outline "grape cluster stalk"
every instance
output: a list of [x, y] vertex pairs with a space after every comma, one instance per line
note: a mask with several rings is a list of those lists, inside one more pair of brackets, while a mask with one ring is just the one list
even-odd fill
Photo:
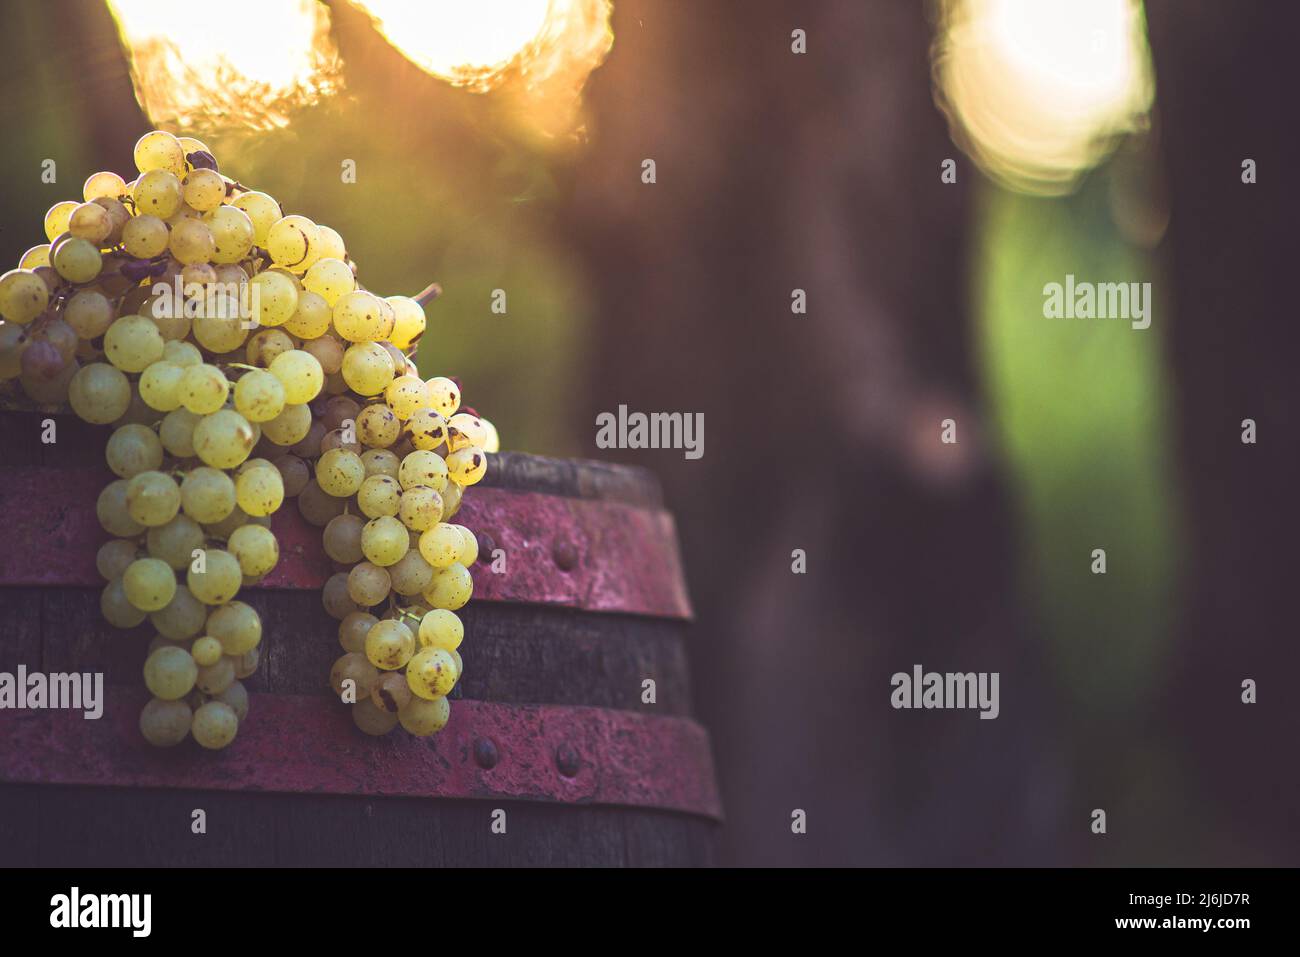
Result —
[[378, 736], [400, 726], [417, 737], [440, 731], [450, 719], [448, 696], [462, 675], [463, 624], [455, 612], [471, 598], [478, 543], [473, 531], [452, 522], [466, 488], [480, 481], [500, 443], [494, 426], [461, 403], [460, 384], [447, 376], [423, 380], [412, 358], [427, 324], [422, 302], [405, 296], [380, 297], [362, 287], [341, 235], [221, 173], [214, 154], [200, 140], [152, 130], [135, 144], [136, 180], [105, 171], [86, 179], [82, 202], [57, 202], [44, 217], [46, 238], [0, 279], [0, 389], [45, 406], [68, 406], [84, 421], [112, 427], [105, 454], [113, 479], [95, 502], [99, 522], [111, 538], [98, 549], [102, 616], [115, 627], [131, 630], [148, 620], [156, 634], [147, 649], [142, 676], [152, 696], [139, 717], [140, 732], [153, 746], [174, 747], [190, 736], [205, 749], [229, 746], [250, 709], [243, 680], [256, 671], [263, 638], [261, 617], [238, 594], [273, 572], [281, 553], [270, 521], [288, 497], [317, 528], [336, 571], [323, 588], [324, 609], [337, 620], [342, 650], [328, 680], [360, 730]]

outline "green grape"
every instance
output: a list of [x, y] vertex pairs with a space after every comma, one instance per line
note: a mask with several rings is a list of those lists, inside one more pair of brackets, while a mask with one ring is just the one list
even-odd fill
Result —
[[288, 404], [278, 416], [261, 424], [264, 437], [278, 446], [292, 446], [303, 440], [309, 433], [312, 422], [310, 407], [305, 404]]
[[384, 328], [383, 315], [379, 297], [365, 290], [353, 290], [344, 294], [338, 298], [333, 307], [333, 324], [338, 333], [346, 340], [353, 343], [371, 342], [382, 338]]
[[448, 421], [448, 436], [449, 450], [453, 451], [470, 446], [481, 446], [486, 437], [486, 430], [479, 418], [467, 413], [461, 412], [452, 416]]
[[114, 172], [106, 171], [93, 173], [85, 182], [83, 188], [83, 197], [88, 203], [100, 198], [118, 199], [127, 193], [126, 184], [123, 178]]
[[[205, 538], [201, 525], [187, 514], [179, 514], [165, 524], [150, 528], [147, 534], [146, 541], [148, 552], [151, 556], [163, 560], [174, 570], [183, 570], [191, 562], [194, 550], [204, 547]], [[182, 484], [182, 508], [184, 503], [184, 488]]]
[[271, 466], [253, 469], [241, 473], [236, 480], [236, 499], [238, 506], [251, 516], [267, 516], [276, 511], [284, 500], [283, 480], [278, 470]]
[[222, 205], [202, 216], [211, 230], [215, 245], [211, 261], [217, 264], [234, 264], [246, 257], [254, 245], [255, 233], [253, 223], [245, 211], [234, 206]]
[[166, 221], [181, 209], [182, 193], [180, 181], [175, 173], [162, 169], [155, 169], [144, 173], [136, 180], [132, 192], [132, 199], [138, 214], [149, 214]]
[[116, 537], [127, 538], [134, 537], [144, 532], [144, 526], [131, 517], [127, 501], [128, 480], [120, 479], [109, 484], [99, 495], [96, 506], [97, 516], [103, 528]]
[[139, 558], [129, 566], [122, 579], [123, 589], [128, 601], [135, 607], [145, 612], [160, 611], [172, 601], [176, 590], [176, 579], [171, 567], [164, 561], [154, 558]]
[[153, 409], [164, 412], [170, 412], [180, 407], [181, 401], [180, 389], [181, 381], [187, 370], [163, 359], [153, 363], [143, 371], [139, 383], [139, 390], [142, 400]]
[[193, 343], [182, 341], [169, 341], [165, 344], [163, 360], [186, 369], [202, 364], [202, 353]]
[[357, 493], [357, 503], [363, 514], [368, 518], [398, 515], [401, 499], [401, 489], [398, 481], [386, 475], [374, 475], [366, 478], [362, 483]]
[[239, 562], [243, 576], [259, 578], [269, 573], [279, 561], [279, 545], [272, 531], [262, 526], [254, 524], [247, 524], [236, 529], [230, 534], [227, 544], [229, 550]]
[[114, 579], [101, 591], [100, 608], [102, 617], [112, 626], [123, 629], [135, 627], [143, 622], [147, 613], [135, 607], [127, 598], [122, 579]]
[[340, 643], [346, 652], [358, 653], [364, 651], [364, 640], [370, 629], [378, 620], [375, 616], [363, 611], [357, 611], [348, 614], [340, 623], [338, 633]]
[[229, 382], [222, 370], [214, 365], [201, 363], [184, 368], [178, 387], [178, 396], [181, 404], [189, 411], [198, 415], [209, 415], [223, 408], [229, 393]]
[[420, 697], [413, 697], [398, 713], [399, 722], [406, 731], [416, 737], [426, 737], [443, 729], [449, 721], [450, 707], [448, 700], [444, 696], [430, 700]]
[[282, 325], [292, 318], [298, 308], [298, 291], [293, 281], [285, 274], [274, 270], [267, 270], [256, 275], [249, 283], [252, 300], [255, 304], [253, 318], [260, 326], [274, 327]]
[[397, 479], [399, 475], [401, 461], [397, 455], [388, 449], [368, 449], [361, 454], [362, 462], [365, 467], [367, 477], [378, 475], [384, 475]]
[[436, 377], [431, 379], [426, 383], [429, 406], [446, 418], [450, 417], [458, 410], [460, 403], [460, 390], [451, 379], [444, 377]]
[[19, 261], [19, 269], [33, 271], [40, 267], [50, 267], [50, 243], [45, 243], [32, 247], [26, 251]]
[[166, 414], [159, 427], [159, 437], [165, 450], [170, 454], [179, 458], [190, 458], [194, 456], [193, 433], [200, 417], [182, 408]]
[[408, 684], [412, 692], [419, 697], [428, 700], [446, 696], [454, 688], [458, 675], [454, 659], [448, 651], [438, 647], [426, 646], [410, 658], [406, 673]]
[[0, 276], [0, 313], [6, 321], [24, 325], [30, 322], [46, 310], [49, 300], [49, 287], [35, 272], [24, 269], [14, 269]]
[[178, 176], [183, 175], [186, 169], [185, 152], [178, 138], [168, 132], [156, 130], [145, 134], [136, 142], [134, 149], [134, 160], [136, 167], [142, 174], [155, 170], [166, 170]]
[[179, 511], [181, 504], [181, 494], [179, 486], [170, 476], [158, 471], [144, 471], [134, 476], [128, 481], [126, 499], [129, 513], [134, 521], [146, 527], [159, 526], [171, 521]]
[[404, 353], [426, 329], [426, 316], [420, 304], [413, 299], [402, 296], [392, 296], [385, 299], [394, 311], [394, 325], [389, 337], [392, 344]]
[[321, 224], [316, 224], [320, 241], [319, 259], [332, 258], [346, 261], [347, 257], [345, 245], [343, 240], [339, 233], [330, 227]]
[[220, 701], [212, 700], [205, 703], [195, 711], [191, 728], [191, 733], [198, 744], [207, 749], [218, 750], [227, 747], [234, 739], [238, 730], [238, 718], [234, 709], [229, 705]]
[[60, 276], [72, 283], [87, 283], [99, 276], [102, 266], [102, 255], [96, 245], [84, 239], [69, 238], [52, 250], [51, 265]]
[[128, 221], [123, 228], [122, 237], [122, 244], [126, 252], [134, 258], [149, 259], [159, 255], [167, 249], [170, 235], [167, 225], [158, 217], [146, 214], [135, 217]]
[[224, 472], [216, 468], [199, 467], [190, 471], [183, 479], [181, 485], [182, 508], [187, 516], [203, 525], [210, 525], [221, 521], [231, 514], [236, 504], [236, 490], [233, 480]]
[[428, 563], [436, 569], [443, 569], [455, 564], [465, 546], [462, 533], [456, 525], [440, 522], [421, 534], [419, 544], [419, 550]]
[[316, 465], [315, 477], [322, 490], [331, 495], [342, 498], [357, 494], [365, 478], [365, 469], [359, 455], [346, 449], [336, 448], [322, 454]]
[[[224, 653], [220, 641], [210, 636], [203, 636], [195, 640], [190, 648], [191, 655], [200, 668], [210, 667], [222, 659]], [[233, 680], [233, 666], [230, 674]]]
[[157, 435], [148, 427], [137, 424], [129, 424], [116, 429], [110, 437], [106, 446], [106, 460], [109, 467], [119, 477], [129, 479], [141, 472], [155, 470], [160, 467], [163, 459], [163, 448]]
[[316, 339], [327, 334], [332, 318], [331, 305], [321, 296], [315, 292], [306, 289], [298, 293], [298, 303], [296, 311], [284, 324], [284, 329], [293, 335], [305, 340]]
[[44, 229], [47, 239], [52, 243], [60, 236], [68, 231], [72, 214], [79, 204], [73, 201], [61, 201], [50, 207], [44, 218]]
[[364, 733], [374, 736], [381, 736], [391, 731], [398, 724], [398, 714], [384, 711], [376, 706], [369, 697], [358, 702], [352, 706], [352, 717], [355, 725]]
[[385, 391], [385, 401], [399, 420], [405, 421], [419, 409], [427, 405], [426, 389], [425, 384], [418, 376], [408, 374], [394, 378]]
[[387, 448], [397, 441], [401, 432], [401, 422], [391, 409], [385, 403], [374, 403], [363, 408], [356, 419], [356, 432], [358, 441], [369, 447]]
[[79, 291], [68, 300], [64, 309], [63, 318], [72, 328], [80, 339], [93, 339], [104, 335], [115, 317], [114, 308], [107, 298], [100, 292], [88, 289]]
[[235, 408], [251, 422], [264, 422], [272, 420], [283, 412], [286, 402], [284, 388], [278, 378], [270, 372], [260, 369], [247, 371], [237, 382], [234, 391]]
[[284, 389], [287, 403], [302, 404], [316, 398], [324, 384], [324, 374], [319, 362], [312, 354], [302, 350], [290, 350], [275, 357], [269, 366], [269, 372], [279, 380]]
[[255, 647], [240, 655], [231, 656], [235, 666], [237, 680], [241, 680], [251, 676], [256, 670], [259, 662], [260, 648]]
[[377, 668], [384, 670], [395, 670], [401, 668], [411, 661], [415, 651], [415, 638], [407, 624], [391, 619], [382, 619], [370, 628], [365, 639], [365, 652], [367, 660]]
[[348, 703], [367, 699], [379, 677], [379, 672], [363, 653], [347, 653], [336, 660], [331, 669], [330, 676], [330, 684], [336, 696]]
[[[229, 705], [235, 713], [238, 721], [242, 723], [247, 716], [249, 709], [249, 695], [245, 687], [240, 680], [236, 679], [225, 690], [214, 696], [214, 700]], [[235, 664], [236, 673], [239, 665]]]
[[433, 582], [428, 590], [423, 595], [424, 600], [430, 607], [439, 609], [456, 610], [464, 606], [472, 596], [473, 586], [472, 577], [464, 565], [457, 563], [435, 571]]
[[370, 697], [373, 704], [379, 709], [388, 713], [396, 714], [409, 703], [412, 697], [412, 693], [404, 676], [395, 672], [388, 672], [380, 676], [372, 688]]
[[179, 647], [160, 647], [149, 655], [144, 666], [145, 683], [151, 693], [161, 699], [171, 701], [183, 698], [194, 686], [197, 677], [198, 667], [189, 652]]
[[402, 492], [399, 509], [398, 517], [408, 529], [418, 532], [425, 532], [433, 528], [441, 521], [443, 510], [442, 498], [439, 492], [429, 486], [414, 486]]
[[207, 615], [207, 608], [196, 599], [185, 584], [178, 584], [171, 602], [164, 608], [149, 615], [150, 621], [163, 637], [175, 641], [185, 641], [201, 634], [205, 626]]
[[[235, 681], [235, 670], [233, 662], [229, 657], [218, 655], [217, 661], [210, 665], [199, 667], [196, 686], [201, 692], [207, 695], [216, 695], [226, 690]], [[220, 649], [220, 643], [213, 639], [213, 643]]]
[[425, 614], [421, 620], [418, 632], [419, 643], [424, 647], [440, 648], [449, 651], [458, 649], [464, 638], [464, 627], [459, 617], [450, 610], [435, 608]]
[[418, 449], [408, 454], [402, 461], [398, 474], [399, 481], [405, 490], [418, 486], [427, 486], [441, 493], [447, 486], [448, 476], [445, 460], [433, 451]]
[[223, 409], [202, 418], [195, 427], [193, 440], [196, 454], [205, 464], [218, 468], [234, 468], [246, 459], [256, 441], [256, 434], [253, 428], [243, 416], [231, 409]]
[[446, 461], [449, 477], [456, 485], [463, 487], [471, 486], [479, 482], [487, 472], [487, 456], [481, 449], [475, 446], [470, 446], [450, 453]]
[[[237, 594], [242, 583], [242, 572], [236, 558], [227, 551], [216, 549], [206, 549], [200, 571], [195, 571], [195, 564], [191, 564], [187, 579], [189, 589], [197, 599], [207, 605], [220, 605], [230, 601]], [[216, 637], [220, 637], [209, 621], [209, 633]], [[235, 653], [232, 649], [227, 648], [227, 653]]]
[[188, 173], [183, 182], [183, 199], [188, 206], [199, 212], [207, 212], [217, 208], [224, 201], [226, 194], [226, 185], [220, 174], [213, 170], [200, 168]]
[[148, 743], [156, 747], [173, 747], [181, 742], [189, 735], [192, 717], [191, 707], [183, 700], [166, 700], [154, 697], [145, 706], [140, 714], [139, 727], [142, 735]]
[[255, 231], [255, 243], [265, 248], [271, 227], [284, 216], [278, 203], [266, 193], [255, 191], [248, 191], [234, 199], [232, 205], [242, 211], [248, 216]]
[[319, 235], [315, 223], [306, 217], [298, 215], [289, 215], [279, 220], [268, 229], [265, 247], [273, 262], [297, 272], [303, 272], [313, 264], [319, 252]]
[[374, 342], [361, 342], [352, 345], [345, 350], [341, 372], [347, 386], [360, 395], [369, 397], [380, 394], [394, 378], [395, 365], [392, 357], [382, 346]]
[[343, 514], [330, 519], [322, 534], [324, 549], [326, 553], [332, 560], [342, 564], [354, 564], [363, 560], [364, 556], [361, 547], [361, 534], [365, 523], [363, 519], [353, 514]]
[[125, 539], [111, 539], [100, 546], [96, 556], [96, 566], [99, 573], [107, 582], [121, 577], [127, 568], [138, 556], [138, 548], [135, 542]]
[[294, 339], [280, 328], [267, 328], [255, 333], [249, 338], [245, 348], [245, 353], [248, 363], [266, 370], [276, 357], [295, 348]]
[[406, 433], [417, 450], [431, 452], [443, 444], [447, 437], [447, 425], [442, 415], [434, 410], [425, 408], [417, 410], [408, 419], [405, 427]]
[[207, 223], [197, 219], [184, 218], [172, 227], [168, 248], [174, 258], [179, 262], [187, 265], [207, 263], [215, 253], [216, 246], [211, 229]]
[[410, 548], [400, 560], [388, 568], [392, 591], [405, 597], [420, 595], [431, 585], [434, 571], [416, 548]]
[[125, 372], [138, 373], [143, 371], [152, 363], [161, 359], [165, 343], [156, 325], [141, 315], [126, 315], [116, 320], [108, 329], [104, 338], [105, 356], [113, 366]]
[[257, 647], [262, 637], [262, 625], [259, 617], [252, 607], [241, 601], [232, 601], [213, 610], [208, 618], [207, 633], [221, 642], [225, 654], [235, 656], [245, 655]]
[[348, 575], [348, 594], [359, 607], [374, 607], [388, 597], [391, 589], [391, 581], [388, 571], [367, 561], [363, 561], [352, 568]]
[[303, 278], [303, 285], [306, 289], [323, 297], [327, 304], [332, 308], [342, 296], [355, 290], [356, 282], [351, 269], [347, 264], [336, 258], [320, 258], [306, 272]]
[[405, 526], [398, 520], [390, 516], [382, 516], [368, 522], [362, 532], [362, 550], [368, 560], [382, 567], [386, 567], [396, 563], [410, 548], [410, 536]]
[[88, 241], [98, 248], [102, 247], [113, 230], [112, 218], [103, 206], [91, 202], [87, 202], [77, 206], [73, 211], [67, 227], [72, 236]]

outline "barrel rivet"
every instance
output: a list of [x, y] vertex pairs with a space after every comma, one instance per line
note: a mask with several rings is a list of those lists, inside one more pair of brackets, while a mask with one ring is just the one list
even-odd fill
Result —
[[474, 759], [479, 766], [485, 769], [491, 769], [498, 763], [499, 757], [497, 746], [490, 738], [483, 737], [476, 740], [474, 746]]
[[577, 548], [569, 541], [559, 541], [553, 547], [553, 558], [557, 566], [564, 571], [571, 571], [577, 566], [579, 557]]
[[573, 777], [578, 773], [580, 766], [580, 757], [576, 749], [565, 742], [557, 748], [555, 756], [557, 768], [564, 777]]

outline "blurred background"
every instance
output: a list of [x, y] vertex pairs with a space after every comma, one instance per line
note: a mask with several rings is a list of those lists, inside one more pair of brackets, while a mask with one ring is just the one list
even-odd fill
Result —
[[[418, 358], [424, 374], [459, 375], [468, 403], [497, 423], [505, 448], [624, 461], [653, 469], [676, 516], [697, 613], [692, 660], [696, 708], [712, 733], [727, 812], [725, 861], [745, 865], [1294, 865], [1300, 860], [1299, 649], [1289, 580], [1298, 513], [1292, 203], [1297, 137], [1284, 109], [1292, 40], [1269, 8], [1220, 0], [998, 0], [691, 3], [680, 0], [484, 0], [472, 2], [228, 0], [210, 10], [152, 0], [55, 0], [4, 4], [0, 259], [12, 263], [42, 239], [41, 216], [100, 168], [130, 174], [132, 144], [152, 125], [204, 139], [229, 175], [340, 231], [367, 287], [387, 296], [442, 284]], [[891, 709], [889, 676], [918, 664], [935, 671], [999, 671], [1001, 715]], [[595, 448], [595, 415], [618, 409], [705, 413], [705, 455]], [[1120, 321], [1044, 319], [1043, 285], [1066, 278], [1152, 284], [1151, 328]], [[1090, 833], [1092, 809], [1107, 811], [1107, 835]], [[808, 812], [807, 834], [790, 833], [793, 809]], [[1258, 682], [1258, 704], [1241, 703], [1243, 680]], [[807, 573], [791, 574], [792, 549], [806, 551]], [[1094, 548], [1106, 549], [1107, 574], [1092, 574]], [[1257, 443], [1241, 442], [1245, 418], [1256, 422]], [[805, 291], [807, 313], [792, 312], [792, 291]], [[939, 442], [947, 418], [959, 441]]]

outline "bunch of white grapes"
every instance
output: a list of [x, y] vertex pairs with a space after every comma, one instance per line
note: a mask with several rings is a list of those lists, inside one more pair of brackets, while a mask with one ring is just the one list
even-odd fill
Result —
[[68, 405], [84, 421], [113, 426], [105, 457], [115, 476], [96, 502], [99, 522], [112, 537], [98, 551], [103, 616], [116, 627], [134, 628], [148, 619], [156, 632], [144, 664], [144, 680], [153, 697], [139, 717], [143, 736], [154, 746], [174, 746], [190, 735], [205, 749], [228, 746], [249, 709], [242, 680], [257, 668], [263, 626], [255, 610], [237, 598], [241, 587], [261, 581], [280, 559], [270, 519], [287, 497], [297, 497], [302, 515], [325, 530], [325, 548], [342, 569], [323, 590], [326, 608], [339, 619], [344, 655], [330, 677], [361, 729], [378, 735], [400, 722], [414, 734], [431, 734], [448, 721], [447, 695], [460, 675], [461, 623], [453, 612], [469, 599], [477, 542], [470, 530], [446, 522], [458, 509], [462, 489], [479, 481], [499, 444], [494, 426], [460, 406], [459, 387], [449, 378], [422, 380], [409, 356], [427, 324], [421, 303], [405, 296], [382, 298], [362, 288], [340, 234], [301, 215], [285, 215], [276, 200], [222, 175], [210, 150], [198, 140], [153, 130], [135, 144], [136, 180], [101, 171], [86, 180], [82, 202], [58, 202], [45, 216], [47, 243], [34, 247], [0, 281], [0, 380], [42, 405]]

